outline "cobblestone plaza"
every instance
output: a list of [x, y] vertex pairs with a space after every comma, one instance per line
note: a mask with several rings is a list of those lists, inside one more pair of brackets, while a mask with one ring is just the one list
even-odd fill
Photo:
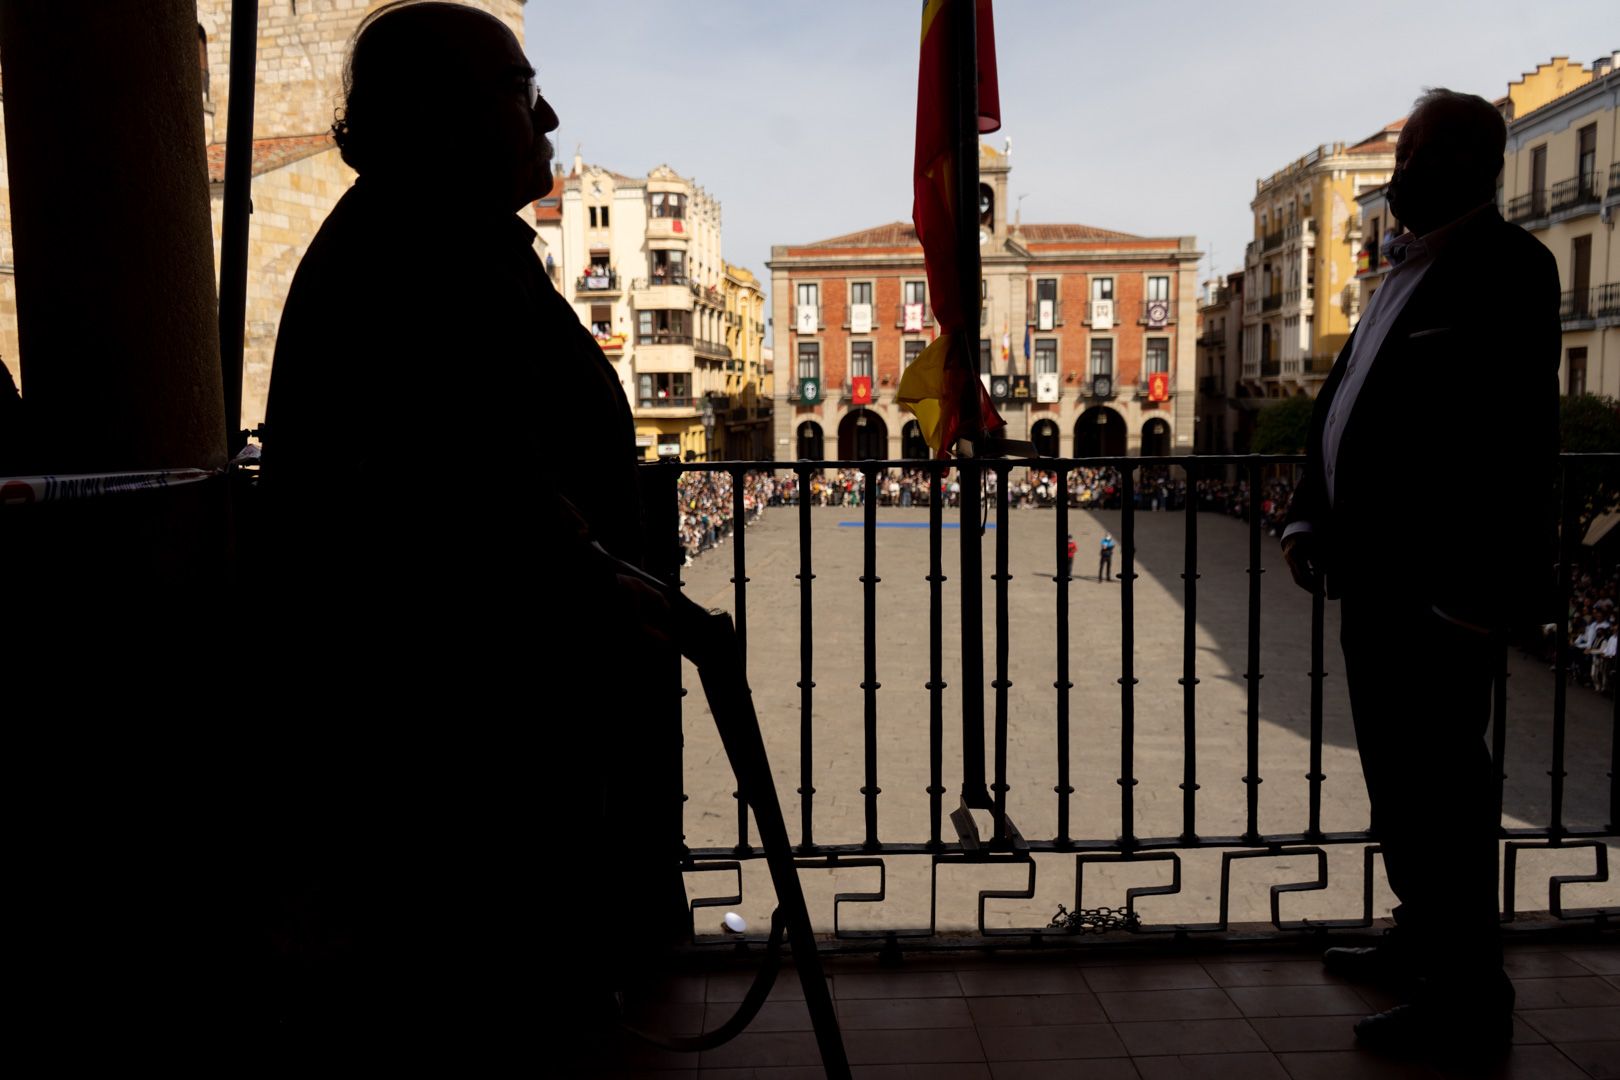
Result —
[[[928, 510], [882, 507], [877, 512], [878, 837], [887, 844], [929, 839]], [[812, 507], [814, 707], [814, 840], [821, 845], [864, 841], [863, 507]], [[1197, 833], [1205, 838], [1245, 832], [1249, 527], [1220, 514], [1200, 514], [1196, 637]], [[1182, 687], [1184, 514], [1137, 512], [1135, 606], [1135, 836], [1172, 837], [1182, 833], [1184, 700]], [[1055, 511], [1017, 508], [1009, 513], [1008, 814], [1026, 839], [1050, 839], [1057, 828]], [[1068, 519], [1078, 548], [1069, 600], [1071, 837], [1111, 841], [1121, 832], [1121, 584], [1096, 581], [1096, 550], [1105, 529], [1121, 539], [1120, 512], [1073, 510]], [[773, 506], [746, 531], [749, 676], [792, 840], [800, 837], [800, 618], [798, 508]], [[1259, 827], [1264, 835], [1298, 834], [1307, 828], [1310, 715], [1310, 598], [1291, 583], [1274, 538], [1262, 538]], [[1543, 662], [1510, 649], [1504, 825], [1542, 827], [1549, 821], [1554, 677]], [[728, 848], [738, 841], [734, 785], [693, 668], [685, 670], [685, 836], [692, 848]], [[1326, 612], [1322, 824], [1328, 833], [1363, 830], [1369, 818], [1337, 646], [1337, 603]], [[1589, 690], [1569, 687], [1564, 824], [1600, 827], [1606, 820], [1614, 702]], [[957, 510], [944, 511], [944, 810], [955, 809], [962, 782]], [[916, 929], [930, 925], [930, 858], [899, 855], [886, 859], [886, 900], [843, 904], [841, 929]], [[1139, 900], [1144, 924], [1206, 923], [1219, 917], [1220, 851], [1183, 851], [1180, 893]], [[1355, 918], [1362, 911], [1362, 847], [1328, 845], [1329, 887], [1283, 895], [1282, 918]], [[1035, 898], [988, 902], [987, 927], [1044, 927], [1060, 905], [1075, 906], [1075, 856], [1038, 853]], [[980, 889], [1022, 889], [1028, 873], [1021, 865], [940, 868], [936, 925], [943, 931], [974, 928]], [[1241, 859], [1233, 864], [1230, 919], [1238, 924], [1270, 920], [1270, 886], [1314, 879], [1314, 857]], [[1550, 875], [1594, 871], [1593, 850], [1520, 853], [1515, 902], [1519, 911], [1547, 908]], [[1084, 906], [1121, 906], [1125, 888], [1169, 883], [1170, 862], [1088, 865]], [[802, 876], [818, 929], [832, 930], [834, 892], [877, 892], [878, 868], [807, 869]], [[724, 543], [684, 569], [687, 594], [708, 607], [733, 608], [733, 548]], [[994, 768], [994, 529], [984, 538], [986, 754]], [[762, 861], [744, 864], [742, 912], [757, 926], [766, 921], [773, 900]], [[1564, 905], [1577, 908], [1620, 903], [1620, 886], [1612, 882], [1565, 887]], [[729, 872], [688, 874], [690, 897], [731, 895], [734, 878]], [[1375, 915], [1385, 915], [1394, 900], [1376, 869]], [[1424, 557], [1414, 542], [1392, 542], [1391, 560]], [[990, 835], [990, 815], [978, 813], [980, 831]]]

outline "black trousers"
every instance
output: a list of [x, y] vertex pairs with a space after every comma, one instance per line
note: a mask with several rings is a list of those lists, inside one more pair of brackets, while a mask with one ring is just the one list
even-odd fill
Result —
[[1491, 639], [1445, 621], [1418, 602], [1404, 599], [1371, 599], [1351, 593], [1343, 600], [1341, 637], [1359, 752], [1371, 806], [1372, 829], [1380, 845], [1389, 882], [1399, 901], [1393, 915], [1431, 987], [1444, 989], [1449, 999], [1499, 1004], [1503, 994], [1510, 1003], [1513, 990], [1503, 974], [1498, 917], [1498, 819], [1492, 763], [1485, 737], [1490, 719], [1493, 676], [1503, 647]]

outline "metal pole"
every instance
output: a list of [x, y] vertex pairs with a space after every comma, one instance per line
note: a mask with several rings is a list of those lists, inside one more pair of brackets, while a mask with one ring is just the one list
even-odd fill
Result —
[[249, 222], [252, 207], [250, 194], [259, 0], [232, 0], [229, 86], [219, 296], [219, 327], [227, 448], [233, 458], [246, 444], [246, 433], [241, 430], [241, 414]]
[[[954, 0], [951, 25], [956, 77], [957, 184], [955, 193], [958, 284], [963, 325], [956, 329], [953, 358], [965, 376], [959, 403], [959, 437], [978, 447], [981, 443], [979, 385], [970, 360], [968, 311], [979, 292], [980, 266], [976, 218], [978, 179], [978, 94], [976, 5], [973, 0]], [[983, 675], [982, 552], [980, 480], [983, 472], [974, 461], [961, 466], [960, 530], [963, 744], [963, 801], [972, 808], [993, 809], [985, 778]]]

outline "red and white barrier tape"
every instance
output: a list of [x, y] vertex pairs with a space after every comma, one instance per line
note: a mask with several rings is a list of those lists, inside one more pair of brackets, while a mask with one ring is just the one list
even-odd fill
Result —
[[134, 493], [189, 485], [221, 475], [222, 470], [185, 468], [134, 472], [10, 477], [0, 477], [0, 508], [48, 502], [56, 502]]

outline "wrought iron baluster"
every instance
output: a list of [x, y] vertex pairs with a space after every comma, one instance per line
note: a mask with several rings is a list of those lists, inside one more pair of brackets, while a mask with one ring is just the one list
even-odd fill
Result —
[[1054, 687], [1056, 691], [1057, 761], [1057, 831], [1055, 841], [1061, 848], [1070, 842], [1069, 829], [1070, 802], [1074, 789], [1070, 781], [1069, 746], [1070, 742], [1069, 713], [1071, 683], [1069, 669], [1069, 603], [1072, 566], [1067, 554], [1068, 538], [1070, 534], [1068, 483], [1069, 468], [1061, 465], [1058, 470], [1059, 498], [1056, 517], [1057, 543], [1055, 580], [1057, 584], [1056, 641], [1057, 672]]
[[930, 570], [928, 577], [930, 604], [930, 677], [926, 686], [930, 695], [929, 730], [930, 782], [928, 790], [930, 805], [930, 849], [942, 848], [943, 793], [943, 692], [946, 686], [943, 676], [943, 585], [945, 581], [942, 558], [943, 502], [940, 491], [944, 468], [940, 462], [931, 461], [925, 466], [930, 485], [929, 502], [929, 548]]
[[1195, 464], [1189, 459], [1184, 465], [1188, 496], [1184, 505], [1184, 568], [1183, 671], [1180, 683], [1183, 689], [1184, 773], [1180, 787], [1183, 793], [1183, 839], [1190, 843], [1196, 842], [1197, 745], [1196, 695], [1197, 679], [1197, 606], [1198, 554], [1197, 473]]
[[800, 785], [797, 791], [801, 797], [801, 851], [814, 849], [813, 828], [813, 802], [815, 791], [813, 784], [813, 640], [813, 605], [812, 584], [815, 577], [812, 569], [811, 502], [810, 480], [813, 466], [802, 461], [796, 468], [797, 478], [800, 569], [797, 577], [800, 593], [800, 676], [797, 684], [800, 690]]
[[1121, 584], [1121, 675], [1118, 681], [1121, 688], [1121, 775], [1117, 782], [1121, 789], [1121, 822], [1120, 844], [1126, 851], [1135, 848], [1137, 841], [1134, 829], [1134, 788], [1138, 782], [1134, 776], [1134, 693], [1137, 682], [1134, 672], [1134, 547], [1135, 530], [1134, 509], [1135, 491], [1134, 464], [1125, 462], [1120, 465], [1122, 505], [1120, 550], [1122, 558], [1119, 580]]
[[1008, 711], [1008, 690], [1011, 685], [1008, 673], [1009, 632], [1008, 583], [1011, 579], [1009, 564], [1008, 508], [1009, 504], [1008, 482], [1010, 477], [1009, 467], [1003, 462], [995, 465], [993, 474], [997, 481], [996, 504], [996, 571], [994, 575], [996, 600], [996, 674], [992, 685], [994, 690], [994, 780], [993, 785], [995, 841], [1003, 844], [1008, 838], [1006, 819]]
[[[745, 535], [747, 523], [745, 501], [746, 469], [738, 465], [729, 471], [732, 480], [733, 524], [733, 573], [730, 580], [733, 586], [733, 618], [741, 659], [742, 669], [746, 675], [748, 646], [746, 608], [746, 583]], [[736, 789], [732, 795], [737, 801], [737, 854], [742, 855], [752, 850], [749, 840], [749, 808], [741, 791]]]
[[1261, 838], [1258, 826], [1258, 788], [1261, 782], [1259, 763], [1259, 710], [1261, 674], [1259, 670], [1261, 591], [1261, 537], [1262, 465], [1259, 458], [1251, 458], [1248, 466], [1249, 492], [1247, 507], [1250, 524], [1247, 670], [1244, 676], [1247, 682], [1247, 723], [1246, 727], [1247, 771], [1243, 781], [1247, 787], [1247, 828], [1243, 838], [1246, 843], [1259, 843]]
[[873, 849], [879, 847], [877, 798], [881, 791], [878, 785], [877, 758], [877, 692], [880, 686], [877, 680], [876, 655], [876, 588], [879, 581], [876, 571], [877, 495], [876, 468], [867, 464], [862, 470], [865, 484], [863, 499], [863, 573], [860, 579], [863, 585], [864, 641], [864, 676], [861, 685], [864, 698], [864, 730], [865, 782], [861, 790], [865, 805], [866, 847]]

